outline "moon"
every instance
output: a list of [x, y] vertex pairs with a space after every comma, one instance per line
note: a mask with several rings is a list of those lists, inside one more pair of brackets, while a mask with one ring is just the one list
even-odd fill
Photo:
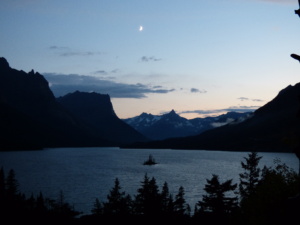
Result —
[[139, 29], [139, 31], [143, 31], [143, 26], [140, 26]]

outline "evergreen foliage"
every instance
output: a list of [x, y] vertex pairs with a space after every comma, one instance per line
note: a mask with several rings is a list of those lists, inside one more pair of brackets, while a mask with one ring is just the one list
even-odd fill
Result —
[[0, 172], [0, 201], [3, 200], [5, 193], [5, 176], [3, 167], [1, 167]]
[[174, 211], [177, 215], [181, 215], [181, 216], [185, 215], [189, 216], [190, 214], [190, 207], [186, 202], [185, 198], [184, 197], [185, 194], [184, 189], [182, 186], [180, 186], [178, 192], [179, 193], [175, 196], [174, 207]]
[[114, 187], [110, 190], [110, 194], [107, 197], [108, 202], [103, 203], [103, 213], [109, 215], [126, 215], [131, 214], [131, 209], [132, 201], [130, 195], [126, 195], [126, 193], [125, 192], [121, 192], [121, 187], [118, 178], [116, 178], [115, 181]]
[[143, 165], [153, 165], [157, 164], [157, 163], [153, 156], [152, 157], [151, 153], [146, 161], [144, 161]]
[[234, 192], [237, 187], [237, 184], [232, 184], [232, 180], [228, 180], [222, 183], [220, 183], [218, 175], [213, 174], [211, 180], [207, 179], [207, 183], [205, 186], [204, 190], [206, 191], [207, 195], [203, 195], [203, 199], [196, 204], [200, 207], [200, 212], [209, 212], [217, 215], [221, 215], [228, 214], [232, 213], [234, 209], [236, 209], [238, 204], [237, 203], [238, 198], [235, 196], [233, 197], [225, 196], [225, 193], [230, 192]]
[[261, 178], [258, 183], [253, 194], [246, 199], [241, 206], [242, 210], [241, 215], [244, 219], [246, 224], [252, 225], [279, 224], [293, 224], [299, 214], [299, 208], [297, 209], [293, 208], [292, 199], [298, 194], [299, 176], [297, 173], [279, 160], [274, 160], [274, 167], [263, 167]]
[[91, 212], [93, 215], [102, 215], [103, 213], [103, 206], [99, 199], [97, 198], [96, 198], [92, 209]]
[[19, 185], [18, 182], [15, 178], [15, 173], [13, 169], [9, 170], [8, 176], [7, 176], [5, 184], [6, 188], [6, 196], [10, 199], [12, 200], [18, 196], [19, 192], [18, 187], [19, 189]]
[[137, 190], [138, 194], [135, 197], [135, 210], [137, 214], [148, 215], [158, 214], [161, 209], [161, 204], [159, 190], [158, 186], [156, 183], [156, 179], [153, 177], [150, 179], [147, 174], [145, 174], [144, 179], [141, 183], [141, 187]]
[[171, 214], [173, 212], [174, 208], [174, 202], [172, 194], [170, 194], [168, 184], [167, 182], [164, 182], [161, 193], [161, 209], [164, 214]]
[[15, 171], [11, 168], [6, 176], [3, 168], [1, 168], [0, 173], [0, 224], [6, 224], [3, 222], [7, 222], [7, 224], [24, 223], [26, 222], [32, 224], [45, 224], [45, 225], [64, 222], [71, 222], [80, 213], [74, 210], [68, 203], [64, 201], [63, 193], [61, 191], [58, 200], [54, 200], [49, 198], [44, 198], [41, 192], [36, 198], [32, 195], [28, 198], [23, 194], [19, 190], [19, 184], [15, 177]]
[[261, 170], [258, 166], [261, 158], [256, 152], [252, 152], [248, 154], [248, 158], [244, 157], [244, 158], [246, 162], [241, 161], [241, 165], [244, 170], [244, 172], [239, 174], [240, 178], [239, 189], [241, 200], [242, 200], [249, 197], [250, 196], [255, 192], [257, 184], [258, 184]]

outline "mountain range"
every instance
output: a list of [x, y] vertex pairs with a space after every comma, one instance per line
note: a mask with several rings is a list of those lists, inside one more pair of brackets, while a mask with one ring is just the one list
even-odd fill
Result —
[[274, 99], [252, 113], [239, 114], [235, 113], [229, 113], [216, 117], [199, 118], [190, 120], [180, 117], [174, 110], [164, 115], [157, 116], [145, 113], [139, 116], [122, 120], [115, 114], [109, 95], [105, 95], [97, 93], [88, 93], [77, 91], [55, 99], [46, 79], [40, 74], [33, 70], [28, 73], [11, 68], [5, 58], [0, 57], [0, 150], [29, 150], [57, 147], [82, 147], [105, 146], [117, 146], [123, 148], [158, 148], [181, 149], [221, 150], [240, 151], [265, 151], [292, 152], [299, 143], [300, 138], [300, 97], [300, 83], [288, 86], [279, 92]]
[[155, 140], [161, 140], [169, 138], [184, 137], [196, 135], [201, 133], [207, 130], [211, 129], [231, 123], [236, 123], [241, 122], [251, 117], [252, 112], [239, 113], [237, 112], [229, 112], [225, 114], [219, 116], [213, 117], [197, 118], [191, 119], [187, 119], [179, 115], [173, 110], [169, 111], [171, 112], [161, 115], [154, 115], [146, 113], [143, 113], [138, 116], [130, 118], [124, 119], [122, 120], [131, 126], [142, 134], [150, 139]]
[[296, 151], [300, 138], [300, 97], [300, 83], [293, 85], [295, 86], [290, 85], [280, 91], [275, 98], [255, 111], [252, 116], [240, 123], [231, 123], [212, 129], [205, 131], [200, 134], [192, 136], [179, 138], [171, 138], [163, 140], [141, 143], [135, 143], [129, 146], [123, 146], [123, 148], [152, 148], [185, 149], [219, 150], [237, 151], [290, 152]]

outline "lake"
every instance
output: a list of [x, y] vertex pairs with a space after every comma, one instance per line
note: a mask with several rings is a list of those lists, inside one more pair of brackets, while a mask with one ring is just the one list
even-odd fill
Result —
[[[179, 150], [157, 149], [127, 149], [94, 147], [96, 148], [61, 148], [47, 149], [39, 151], [26, 151], [0, 152], [0, 166], [2, 166], [6, 176], [9, 169], [14, 169], [19, 185], [20, 191], [28, 197], [32, 194], [36, 195], [42, 192], [44, 197], [48, 197], [53, 199], [57, 199], [61, 190], [67, 202], [74, 206], [74, 209], [83, 212], [83, 214], [90, 214], [96, 198], [102, 201], [106, 201], [106, 197], [113, 186], [116, 178], [119, 179], [122, 190], [133, 197], [137, 192], [146, 174], [150, 178], [154, 177], [161, 191], [163, 183], [167, 182], [171, 193], [175, 196], [180, 186], [184, 188], [186, 200], [193, 210], [195, 205], [202, 197], [205, 193], [203, 189], [206, 183], [206, 179], [211, 179], [213, 173], [219, 176], [221, 182], [232, 178], [234, 183], [239, 182], [239, 173], [243, 172], [241, 166], [241, 162], [250, 152], [209, 151], [201, 150]], [[289, 153], [261, 153], [257, 154], [263, 158], [260, 161], [260, 167], [267, 166], [274, 166], [274, 159], [279, 159], [288, 166], [298, 172], [299, 170], [299, 162], [295, 154]], [[158, 164], [149, 166], [142, 164], [151, 154]]]

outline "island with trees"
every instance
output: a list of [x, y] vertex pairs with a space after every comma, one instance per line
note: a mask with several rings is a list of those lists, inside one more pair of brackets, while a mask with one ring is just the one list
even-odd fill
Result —
[[146, 161], [144, 161], [143, 165], [153, 165], [157, 164], [157, 163], [153, 156], [152, 157], [151, 153]]

